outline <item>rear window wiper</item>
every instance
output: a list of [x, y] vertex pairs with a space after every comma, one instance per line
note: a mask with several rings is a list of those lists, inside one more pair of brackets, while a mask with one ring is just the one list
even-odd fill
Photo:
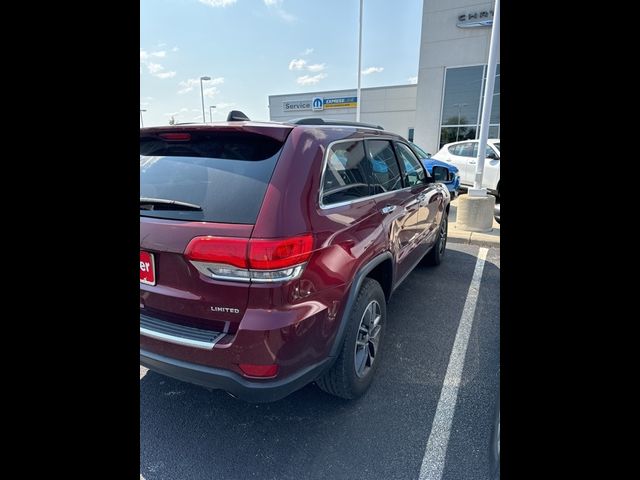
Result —
[[140, 197], [140, 210], [179, 210], [202, 211], [202, 207], [198, 205], [176, 200], [153, 198]]

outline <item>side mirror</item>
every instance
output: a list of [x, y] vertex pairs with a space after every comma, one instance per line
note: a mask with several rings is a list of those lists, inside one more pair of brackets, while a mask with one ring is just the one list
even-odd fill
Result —
[[438, 166], [433, 166], [432, 171], [432, 178], [433, 176], [435, 182], [447, 182], [449, 177], [449, 171], [446, 167]]

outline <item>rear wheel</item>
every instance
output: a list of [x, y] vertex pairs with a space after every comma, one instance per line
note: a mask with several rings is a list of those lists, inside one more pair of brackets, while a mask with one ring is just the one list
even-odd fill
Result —
[[446, 249], [448, 230], [448, 215], [446, 211], [442, 218], [437, 235], [438, 235], [436, 242], [432, 248], [423, 259], [423, 263], [427, 265], [440, 265]]
[[356, 399], [366, 392], [372, 381], [379, 362], [380, 352], [380, 343], [386, 318], [386, 301], [383, 290], [378, 282], [370, 278], [365, 278], [349, 316], [345, 337], [338, 357], [331, 369], [315, 381], [324, 392], [346, 399]]

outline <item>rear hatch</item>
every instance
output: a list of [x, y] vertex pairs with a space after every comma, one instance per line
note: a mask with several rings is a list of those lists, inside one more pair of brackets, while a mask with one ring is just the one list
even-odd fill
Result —
[[[141, 262], [140, 304], [142, 314], [162, 320], [203, 329], [235, 333], [248, 302], [249, 283], [209, 278], [198, 270], [197, 263], [189, 260], [185, 253], [195, 237], [232, 237], [245, 240], [250, 237], [267, 188], [284, 143], [291, 127], [242, 125], [192, 126], [140, 129], [140, 240]], [[233, 245], [229, 248], [222, 241], [221, 255], [233, 255]]]

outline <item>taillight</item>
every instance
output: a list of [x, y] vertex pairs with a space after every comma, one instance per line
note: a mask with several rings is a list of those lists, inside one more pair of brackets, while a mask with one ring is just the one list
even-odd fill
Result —
[[214, 263], [218, 263], [235, 266], [241, 268], [248, 268], [247, 259], [247, 255], [248, 239], [225, 237], [203, 236], [193, 238], [188, 245], [184, 253], [190, 260]]
[[225, 280], [265, 282], [287, 281], [299, 277], [312, 253], [313, 249], [313, 238], [311, 234], [280, 239], [248, 239], [228, 237], [203, 236], [193, 238], [187, 246], [184, 254], [199, 271], [208, 277]]
[[252, 239], [249, 243], [249, 251], [248, 255], [250, 268], [262, 270], [271, 270], [284, 268], [299, 264], [307, 261], [311, 254], [313, 243], [313, 238], [310, 234], [301, 236], [284, 239], [268, 240], [270, 239]]
[[170, 141], [190, 141], [191, 139], [191, 134], [189, 133], [163, 133], [159, 135], [162, 139]]

